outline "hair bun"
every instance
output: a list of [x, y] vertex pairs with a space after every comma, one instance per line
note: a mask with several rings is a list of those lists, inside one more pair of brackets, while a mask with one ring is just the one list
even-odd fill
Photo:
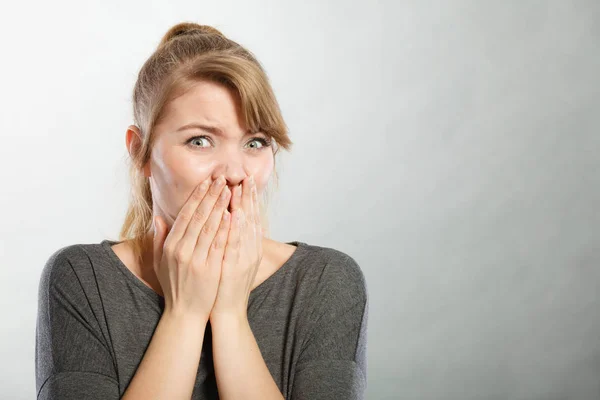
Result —
[[213, 27], [208, 25], [202, 25], [192, 22], [182, 22], [175, 25], [168, 30], [163, 37], [159, 45], [159, 47], [163, 45], [175, 37], [184, 35], [195, 32], [207, 34], [216, 34], [222, 36], [224, 36], [220, 31]]

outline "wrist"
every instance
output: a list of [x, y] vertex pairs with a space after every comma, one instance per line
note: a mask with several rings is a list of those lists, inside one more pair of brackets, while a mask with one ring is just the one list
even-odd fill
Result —
[[230, 312], [214, 313], [214, 312], [210, 314], [209, 319], [212, 327], [215, 324], [225, 324], [234, 326], [238, 326], [245, 323], [248, 323], [247, 312]]
[[206, 325], [208, 321], [208, 316], [187, 311], [181, 309], [176, 307], [165, 307], [164, 312], [163, 310], [162, 318], [180, 325], [187, 326], [196, 326], [201, 327]]

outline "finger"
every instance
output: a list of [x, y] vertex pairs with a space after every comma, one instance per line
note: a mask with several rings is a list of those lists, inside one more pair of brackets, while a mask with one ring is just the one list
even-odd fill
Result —
[[195, 211], [209, 189], [211, 178], [209, 177], [196, 187], [191, 194], [188, 199], [179, 212], [166, 240], [167, 242], [175, 244], [178, 243], [181, 238], [184, 235], [188, 225]]
[[241, 207], [242, 184], [235, 186], [232, 192], [231, 207], [231, 211], [233, 217], [233, 212]]
[[258, 192], [257, 188], [255, 184], [252, 190], [252, 194], [254, 217], [254, 222], [256, 242], [256, 247], [259, 255], [262, 254], [262, 227], [260, 209], [260, 204], [258, 198]]
[[[221, 192], [217, 202], [212, 210], [208, 219], [196, 236], [195, 246], [193, 250], [193, 256], [194, 264], [204, 263], [207, 259], [212, 245], [222, 223], [223, 216], [229, 202], [230, 191], [226, 185]], [[192, 237], [195, 233], [191, 233]]]
[[252, 202], [251, 193], [251, 183], [253, 180], [253, 176], [251, 175], [245, 179], [242, 184], [243, 190], [241, 200], [241, 207], [244, 211], [245, 217], [248, 218], [252, 216], [251, 209]]
[[[253, 195], [255, 184], [253, 181], [252, 176], [248, 184], [248, 207], [246, 211], [246, 218], [245, 235], [246, 239], [252, 247], [254, 252], [254, 250], [256, 247], [256, 236], [255, 213], [254, 194]], [[244, 235], [241, 237], [244, 238]]]
[[212, 267], [220, 267], [223, 261], [224, 254], [230, 228], [231, 224], [231, 215], [226, 209], [222, 215], [221, 223], [209, 250], [207, 261], [208, 265]]
[[204, 234], [204, 240], [209, 237], [207, 246], [205, 248], [206, 252], [217, 230], [221, 215], [218, 215], [217, 221], [212, 220], [212, 226], [207, 224], [213, 210], [225, 186], [225, 178], [221, 176], [213, 182], [208, 191], [192, 215], [185, 233], [178, 243], [177, 250], [182, 255], [187, 255], [191, 257], [198, 242], [199, 236], [202, 230], [207, 230]]
[[240, 246], [240, 227], [242, 222], [243, 216], [243, 211], [241, 208], [237, 208], [232, 214], [231, 228], [230, 228], [224, 256], [223, 263], [229, 265], [233, 265], [237, 264], [239, 258]]
[[258, 197], [258, 190], [256, 184], [254, 184], [251, 190], [251, 196], [254, 214], [253, 215], [254, 219], [254, 223], [259, 226], [260, 226], [261, 222], [260, 213], [260, 205]]
[[158, 268], [162, 259], [163, 247], [166, 235], [166, 224], [162, 220], [161, 216], [155, 216], [154, 221], [155, 231], [153, 239], [153, 266], [155, 273], [158, 273]]

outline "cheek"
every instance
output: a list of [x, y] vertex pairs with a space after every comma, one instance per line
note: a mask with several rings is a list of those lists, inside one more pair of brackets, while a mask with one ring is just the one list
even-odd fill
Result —
[[254, 176], [256, 183], [258, 192], [260, 195], [266, 187], [272, 174], [274, 167], [274, 162], [272, 154], [268, 154], [268, 157], [266, 157], [258, 163], [255, 167], [252, 172]]
[[258, 193], [261, 194], [265, 189], [269, 181], [271, 173], [263, 173], [265, 174], [260, 174], [254, 175]]
[[187, 200], [194, 189], [204, 180], [209, 177], [214, 165], [205, 161], [199, 163], [197, 158], [187, 157], [183, 154], [175, 154], [175, 152], [157, 152], [153, 157], [151, 166], [153, 185], [153, 194], [160, 206], [166, 213], [175, 218], [178, 213]]

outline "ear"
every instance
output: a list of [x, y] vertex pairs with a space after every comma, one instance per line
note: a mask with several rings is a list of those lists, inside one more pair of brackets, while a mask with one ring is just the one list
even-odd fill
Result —
[[[126, 146], [131, 158], [134, 158], [136, 154], [140, 151], [143, 143], [143, 138], [140, 129], [135, 125], [130, 125], [127, 130], [126, 135]], [[143, 173], [145, 177], [149, 177], [151, 174], [148, 162], [143, 168]]]

